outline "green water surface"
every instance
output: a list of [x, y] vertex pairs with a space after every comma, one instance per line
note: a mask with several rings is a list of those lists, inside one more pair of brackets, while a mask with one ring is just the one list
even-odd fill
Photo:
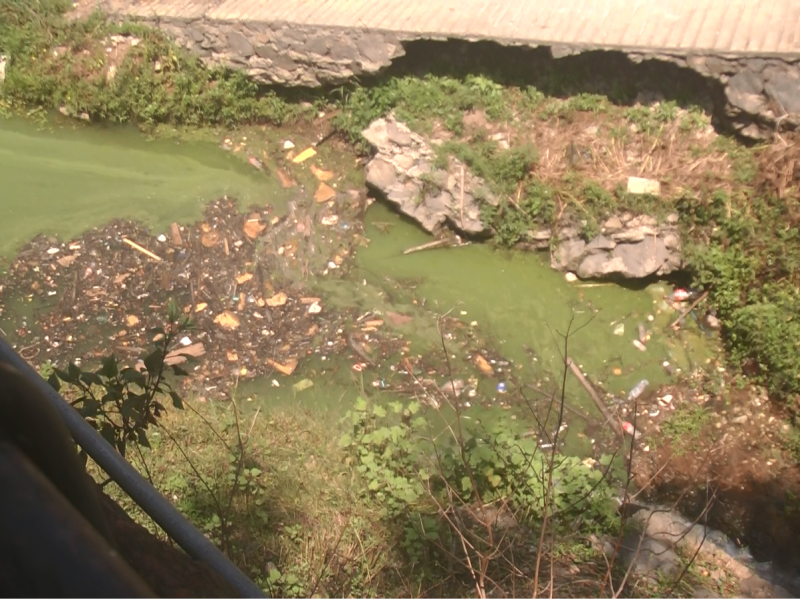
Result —
[[[688, 369], [688, 355], [700, 360], [711, 352], [707, 341], [695, 335], [686, 342], [669, 333], [667, 325], [674, 315], [661, 300], [667, 288], [659, 283], [639, 290], [611, 284], [567, 283], [563, 274], [552, 271], [544, 255], [504, 251], [480, 244], [403, 255], [402, 250], [429, 241], [431, 236], [378, 202], [367, 211], [365, 232], [370, 244], [357, 252], [353, 278], [318, 278], [316, 282], [330, 305], [358, 306], [360, 312], [390, 310], [415, 315], [415, 321], [399, 329], [420, 351], [439, 351], [435, 314], [448, 314], [472, 324], [477, 337], [504, 358], [513, 360], [520, 381], [548, 378], [557, 382], [563, 370], [564, 334], [571, 325], [568, 353], [592, 380], [619, 397], [643, 378], [655, 386], [669, 380], [662, 361]], [[117, 218], [139, 219], [159, 230], [173, 221], [190, 222], [199, 217], [205, 204], [225, 194], [238, 198], [241, 206], [280, 202], [285, 193], [276, 181], [208, 142], [150, 141], [134, 130], [53, 123], [44, 128], [30, 122], [12, 119], [0, 121], [0, 257], [9, 258], [16, 249], [39, 233], [68, 238]], [[252, 382], [242, 390], [243, 397], [262, 396], [278, 403], [304, 401], [339, 412], [351, 406], [361, 384], [368, 390], [372, 381], [354, 380], [347, 364], [335, 377], [323, 376], [327, 365], [319, 363], [301, 369], [275, 389], [269, 381]], [[591, 409], [591, 400], [571, 376], [566, 389], [577, 404]], [[644, 353], [633, 346], [641, 322], [652, 336]], [[294, 382], [321, 374], [315, 386], [297, 394], [290, 388]], [[503, 375], [483, 382], [481, 393], [492, 394]], [[626, 327], [623, 336], [613, 333], [621, 322]]]
[[225, 194], [238, 197], [242, 204], [274, 202], [279, 189], [276, 182], [210, 143], [198, 142], [184, 144], [163, 140], [150, 141], [132, 128], [86, 127], [69, 123], [49, 122], [46, 127], [18, 119], [0, 119], [0, 258], [8, 259], [21, 245], [40, 233], [68, 238], [117, 218], [140, 220], [155, 228], [165, 228], [171, 221], [190, 222], [199, 217], [205, 204]]

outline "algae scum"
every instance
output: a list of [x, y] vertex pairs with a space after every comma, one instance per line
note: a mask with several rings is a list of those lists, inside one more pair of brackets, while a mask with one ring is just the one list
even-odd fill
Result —
[[[0, 121], [0, 174], [3, 183], [0, 253], [7, 259], [38, 234], [46, 234], [42, 249], [118, 219], [142, 221], [154, 236], [169, 234], [172, 221], [189, 226], [199, 221], [205, 206], [223, 195], [238, 198], [239, 210], [270, 204], [272, 212], [262, 215], [268, 231], [284, 227], [296, 237], [266, 247], [286, 264], [303, 263], [306, 268], [284, 269], [281, 274], [296, 281], [282, 282], [297, 310], [281, 313], [304, 332], [294, 343], [302, 359], [289, 373], [247, 378], [242, 375], [259, 371], [242, 346], [210, 320], [205, 321], [206, 349], [225, 346], [220, 368], [238, 383], [237, 396], [266, 403], [299, 402], [340, 413], [350, 407], [358, 391], [406, 397], [421, 393], [402, 368], [408, 358], [421, 365], [418, 377], [438, 387], [453, 377], [472, 391], [461, 398], [475, 410], [509, 408], [522, 396], [539, 399], [562, 379], [564, 334], [572, 326], [568, 353], [596, 385], [620, 399], [639, 381], [646, 378], [654, 388], [671, 380], [662, 363], [684, 370], [712, 355], [713, 345], [701, 336], [676, 337], [665, 332], [675, 313], [662, 300], [669, 287], [659, 283], [636, 289], [607, 283], [568, 281], [550, 268], [545, 255], [498, 250], [484, 243], [404, 255], [402, 250], [429, 241], [429, 236], [378, 202], [368, 208], [362, 228], [353, 211], [333, 216], [310, 188], [282, 186], [270, 167], [261, 172], [209, 142], [148, 141], [134, 131], [85, 127], [42, 130], [24, 121]], [[47, 304], [22, 295], [6, 299], [0, 324], [19, 349], [31, 341], [14, 338], [22, 323], [35, 334], [38, 310], [47, 310]], [[242, 322], [240, 331], [267, 330], [261, 323], [246, 323], [262, 313], [242, 308], [261, 299], [242, 288], [242, 292], [227, 289], [207, 302], [227, 302]], [[589, 397], [573, 377], [567, 378], [567, 396], [572, 406], [604, 423]], [[590, 452], [583, 419], [574, 419], [567, 442], [576, 452]], [[633, 346], [641, 324], [650, 335], [645, 353]], [[324, 310], [314, 322], [309, 316], [312, 293], [320, 298]], [[177, 294], [186, 305], [201, 303], [194, 289]], [[326, 168], [324, 154], [297, 169]], [[216, 384], [193, 390], [208, 397], [223, 391]], [[249, 258], [238, 267], [259, 274]], [[451, 362], [444, 361], [440, 332], [443, 336]], [[40, 364], [49, 359], [46, 352], [29, 359]], [[98, 343], [109, 332], [94, 328]], [[476, 368], [479, 355], [492, 367]], [[337, 181], [354, 180], [341, 172]], [[248, 244], [229, 250], [247, 252]]]

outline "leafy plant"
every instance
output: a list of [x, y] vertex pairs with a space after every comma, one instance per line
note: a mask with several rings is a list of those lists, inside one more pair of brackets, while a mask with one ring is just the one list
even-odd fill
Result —
[[[447, 537], [456, 533], [441, 519], [442, 511], [457, 511], [478, 502], [483, 506], [491, 504], [506, 505], [519, 523], [536, 529], [544, 514], [549, 464], [546, 455], [538, 449], [536, 440], [514, 429], [512, 421], [500, 419], [488, 427], [471, 421], [460, 434], [449, 436], [434, 436], [434, 424], [422, 414], [419, 402], [391, 402], [385, 407], [358, 397], [355, 407], [344, 419], [353, 429], [341, 439], [341, 445], [349, 450], [369, 490], [384, 506], [388, 516], [406, 523], [406, 551], [420, 557], [431, 544], [445, 543]], [[602, 471], [584, 466], [578, 457], [558, 456], [553, 464], [552, 510], [564, 525], [579, 516], [586, 531], [603, 530], [614, 521], [611, 487], [604, 480]]]
[[167, 358], [175, 342], [190, 326], [189, 319], [180, 316], [179, 309], [173, 302], [170, 307], [168, 328], [155, 328], [151, 333], [158, 337], [154, 350], [143, 358], [142, 368], [123, 367], [114, 355], [104, 358], [99, 369], [92, 371], [83, 370], [72, 362], [66, 371], [54, 368], [47, 381], [57, 391], [61, 391], [62, 383], [67, 385], [71, 405], [91, 424], [100, 432], [102, 436], [124, 456], [131, 441], [149, 448], [150, 444], [147, 434], [150, 425], [158, 425], [158, 419], [166, 410], [159, 400], [163, 396], [170, 396], [174, 408], [183, 409], [183, 401], [166, 380], [166, 374], [169, 369], [177, 377], [188, 375], [178, 364], [168, 365]]
[[437, 152], [437, 164], [443, 164], [449, 156], [454, 156], [468, 166], [474, 174], [486, 180], [490, 187], [498, 194], [512, 194], [529, 175], [538, 160], [538, 154], [533, 146], [527, 145], [501, 150], [494, 141], [475, 137], [469, 144], [452, 141], [446, 142], [440, 146]]

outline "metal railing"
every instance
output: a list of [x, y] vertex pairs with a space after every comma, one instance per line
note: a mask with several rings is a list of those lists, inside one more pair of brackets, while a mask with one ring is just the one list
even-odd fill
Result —
[[110, 445], [101, 437], [99, 433], [42, 378], [5, 340], [0, 337], [0, 360], [13, 367], [31, 382], [54, 406], [76, 443], [191, 557], [204, 562], [232, 586], [243, 598], [262, 598], [266, 595], [210, 541], [199, 531], [163, 496]]

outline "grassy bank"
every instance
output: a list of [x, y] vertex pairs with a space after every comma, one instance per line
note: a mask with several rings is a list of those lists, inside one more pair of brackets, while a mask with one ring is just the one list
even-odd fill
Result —
[[[85, 20], [73, 21], [64, 17], [72, 3], [62, 0], [0, 0], [0, 51], [9, 57], [8, 73], [0, 91], [0, 100], [7, 108], [23, 110], [34, 107], [57, 110], [93, 121], [123, 123], [132, 122], [144, 127], [165, 123], [193, 126], [216, 125], [232, 126], [253, 121], [281, 124], [309, 112], [309, 107], [284, 100], [273, 93], [262, 90], [243, 73], [220, 69], [208, 70], [196, 59], [179, 50], [163, 36], [149, 28], [130, 24], [116, 25], [107, 23], [100, 14], [94, 14]], [[133, 36], [140, 41], [135, 45], [111, 36]]]
[[[581, 583], [569, 575], [555, 575], [569, 596], [594, 595], [605, 571], [602, 555], [591, 546], [590, 535], [618, 530], [610, 501], [611, 477], [603, 481], [603, 468], [592, 469], [573, 459], [557, 463], [562, 482], [550, 508], [545, 503], [547, 456], [535, 454], [535, 441], [512, 433], [513, 428], [501, 426], [502, 434], [478, 440], [471, 431], [462, 446], [427, 435], [436, 416], [422, 417], [415, 402], [387, 412], [375, 403], [359, 400], [344, 424], [331, 426], [330, 418], [300, 409], [254, 409], [252, 402], [200, 403], [188, 401], [184, 412], [170, 411], [150, 434], [150, 446], [130, 453], [130, 459], [185, 514], [262, 587], [278, 597], [443, 597], [476, 595], [474, 576], [482, 573], [485, 592], [505, 593], [532, 586], [537, 562], [527, 547], [538, 543], [538, 528], [544, 513], [553, 516], [555, 546], [549, 539], [543, 549], [560, 566], [576, 561], [591, 579]], [[157, 533], [145, 515], [113, 484], [106, 489], [130, 513]], [[423, 454], [438, 449], [442, 470]], [[415, 425], [402, 415], [413, 411]], [[453, 450], [465, 450], [464, 462]], [[477, 480], [469, 480], [470, 466]], [[540, 565], [543, 574], [550, 566]]]

